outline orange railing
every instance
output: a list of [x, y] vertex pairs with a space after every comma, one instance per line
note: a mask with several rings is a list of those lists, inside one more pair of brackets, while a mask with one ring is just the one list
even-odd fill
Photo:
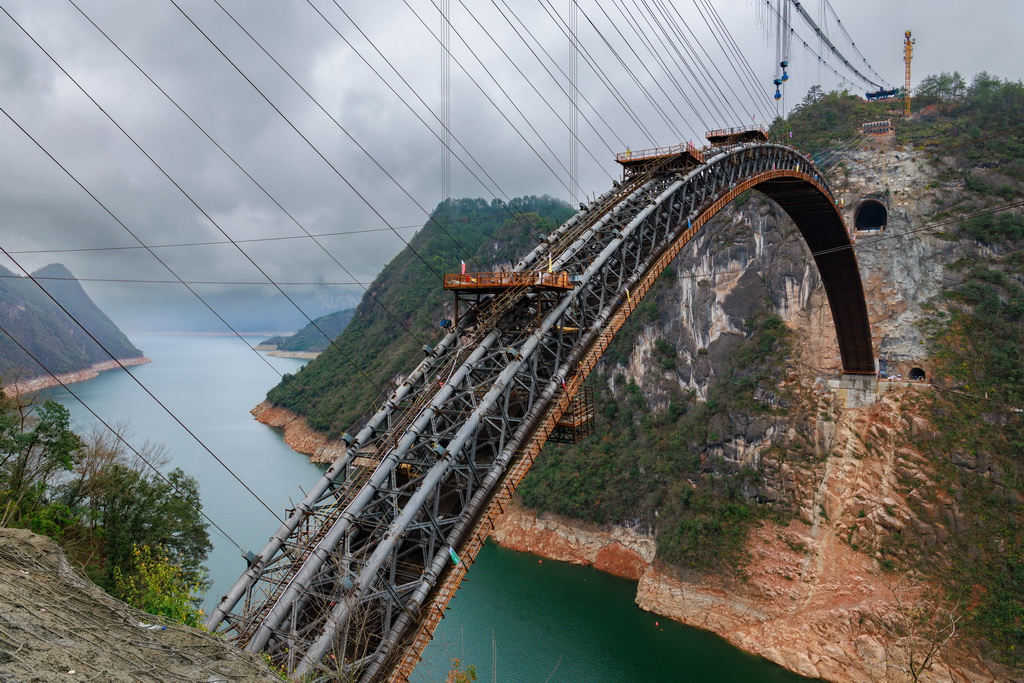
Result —
[[573, 289], [567, 272], [528, 271], [524, 272], [502, 271], [504, 272], [464, 273], [446, 274], [443, 279], [443, 285], [445, 289], [471, 290], [476, 289], [496, 289], [534, 286], [563, 289]]
[[631, 149], [616, 155], [616, 161], [620, 163], [628, 162], [650, 158], [688, 153], [704, 164], [704, 157], [701, 151], [696, 147], [689, 143], [684, 143], [676, 146], [633, 151]]

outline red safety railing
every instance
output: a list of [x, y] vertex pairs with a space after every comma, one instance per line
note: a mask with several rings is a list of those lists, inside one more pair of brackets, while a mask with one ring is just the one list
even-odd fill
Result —
[[701, 163], [704, 163], [704, 157], [701, 151], [691, 143], [685, 143], [670, 147], [654, 148], [636, 151], [630, 150], [616, 154], [616, 162], [623, 163], [651, 158], [688, 153], [695, 158]]
[[443, 279], [443, 287], [450, 290], [497, 289], [523, 287], [541, 287], [563, 289], [573, 289], [567, 272], [528, 271], [524, 272], [505, 272], [464, 273], [446, 274]]

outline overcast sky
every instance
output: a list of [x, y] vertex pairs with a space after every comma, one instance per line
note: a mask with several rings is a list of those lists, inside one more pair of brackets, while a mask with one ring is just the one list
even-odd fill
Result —
[[[442, 198], [439, 128], [441, 61], [439, 10], [428, 0], [333, 1], [309, 0], [3, 0], [0, 15], [0, 140], [0, 245], [14, 257], [0, 262], [16, 272], [61, 261], [82, 279], [263, 283], [193, 285], [233, 326], [296, 328], [304, 319], [268, 281], [274, 280], [313, 317], [355, 303], [364, 290], [354, 282], [369, 282]], [[569, 197], [603, 192], [617, 173], [614, 152], [701, 140], [706, 129], [761, 122], [798, 103], [811, 84], [862, 92], [867, 88], [833, 58], [818, 62], [819, 42], [795, 12], [786, 98], [773, 101], [776, 47], [766, 32], [775, 23], [759, 0], [712, 0], [719, 17], [710, 14], [705, 0], [578, 0], [578, 170], [570, 182], [569, 41], [562, 22], [571, 22], [570, 0], [449, 0], [451, 25], [452, 195], [507, 199], [529, 193]], [[857, 47], [888, 86], [903, 84], [903, 31], [914, 31], [914, 83], [927, 74], [957, 70], [968, 78], [981, 70], [1016, 81], [1024, 76], [1024, 46], [1017, 33], [1024, 20], [1022, 0], [979, 0], [969, 3], [938, 0], [829, 0]], [[220, 324], [181, 284], [87, 281], [85, 289], [127, 329], [181, 329], [183, 314], [207, 330]], [[807, 0], [801, 4], [816, 19], [827, 13], [826, 33], [854, 66], [877, 82], [819, 0]], [[146, 249], [115, 248], [281, 238], [299, 239]], [[709, 31], [720, 18], [730, 33]], [[350, 233], [309, 239], [305, 234]]]

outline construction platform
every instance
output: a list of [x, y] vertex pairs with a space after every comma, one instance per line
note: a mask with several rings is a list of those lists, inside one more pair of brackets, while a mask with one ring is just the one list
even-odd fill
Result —
[[769, 137], [767, 129], [761, 125], [746, 126], [708, 131], [705, 136], [710, 144], [718, 146], [752, 142], [763, 143], [768, 142]]
[[616, 161], [623, 166], [624, 179], [643, 173], [670, 173], [689, 169], [706, 162], [703, 153], [692, 144], [684, 143], [673, 147], [655, 148], [637, 151], [628, 150], [616, 155]]
[[895, 131], [890, 120], [885, 120], [883, 121], [875, 121], [862, 124], [862, 133], [867, 135], [878, 136], [894, 135]]
[[565, 443], [577, 443], [593, 433], [594, 429], [595, 402], [593, 393], [590, 387], [584, 385], [573, 397], [568, 408], [557, 421], [554, 429], [548, 437], [548, 442]]
[[572, 289], [573, 285], [567, 272], [528, 271], [522, 272], [504, 272], [465, 273], [446, 274], [443, 279], [443, 289], [461, 292], [484, 294], [492, 294], [518, 288], [547, 291]]

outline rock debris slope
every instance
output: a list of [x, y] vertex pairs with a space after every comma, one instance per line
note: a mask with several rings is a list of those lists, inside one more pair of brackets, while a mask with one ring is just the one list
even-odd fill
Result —
[[256, 656], [236, 649], [217, 637], [180, 625], [155, 623], [156, 618], [113, 599], [75, 570], [60, 549], [50, 540], [23, 530], [0, 529], [0, 680], [11, 682], [102, 681], [106, 683], [133, 683], [149, 681], [166, 681], [225, 683], [280, 681]]

